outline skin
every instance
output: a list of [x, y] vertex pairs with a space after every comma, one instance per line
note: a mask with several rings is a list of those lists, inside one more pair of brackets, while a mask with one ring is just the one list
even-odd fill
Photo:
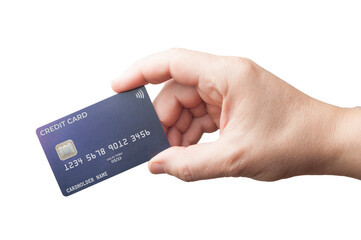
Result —
[[[219, 56], [182, 49], [170, 49], [170, 50], [152, 55], [137, 62], [120, 77], [112, 82], [112, 89], [117, 92], [126, 91], [148, 83], [155, 84], [166, 82], [153, 104], [172, 147], [156, 155], [149, 163], [149, 169], [153, 174], [167, 173], [185, 181], [191, 181], [221, 177], [247, 177], [259, 180], [270, 181], [306, 174], [324, 174], [348, 176], [361, 179], [361, 108], [345, 109], [321, 102], [308, 96], [246, 58]], [[197, 144], [203, 133], [213, 132], [220, 129], [219, 139], [214, 142]]]

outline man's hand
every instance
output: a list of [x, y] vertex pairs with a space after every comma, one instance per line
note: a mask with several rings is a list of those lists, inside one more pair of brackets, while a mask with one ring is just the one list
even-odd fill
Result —
[[[351, 114], [360, 119], [360, 111], [339, 108], [316, 100], [304, 94], [248, 59], [243, 58], [218, 56], [181, 49], [172, 49], [164, 52], [152, 55], [136, 63], [123, 76], [112, 83], [114, 91], [119, 92], [129, 90], [148, 83], [156, 84], [168, 81], [155, 100], [154, 106], [172, 147], [160, 153], [149, 162], [149, 168], [152, 173], [167, 173], [186, 181], [232, 176], [240, 176], [269, 181], [305, 174], [332, 174], [345, 175], [361, 178], [361, 163], [355, 164], [356, 154], [345, 150], [351, 148], [345, 132], [353, 132], [344, 124]], [[197, 144], [203, 133], [216, 131], [220, 129], [220, 137], [216, 142]], [[354, 149], [361, 145], [354, 144]]]

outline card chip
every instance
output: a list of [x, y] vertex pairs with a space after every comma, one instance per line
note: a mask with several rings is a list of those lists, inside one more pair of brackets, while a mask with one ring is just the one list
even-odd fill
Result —
[[55, 147], [57, 152], [60, 159], [61, 160], [63, 161], [76, 155], [77, 153], [77, 151], [74, 144], [72, 140], [68, 140], [59, 144]]

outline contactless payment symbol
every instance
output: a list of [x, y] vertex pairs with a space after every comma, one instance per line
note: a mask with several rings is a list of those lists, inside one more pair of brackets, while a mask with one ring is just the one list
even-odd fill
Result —
[[136, 98], [140, 99], [144, 99], [145, 96], [142, 90], [140, 88], [135, 94]]
[[77, 153], [76, 147], [75, 146], [72, 140], [69, 139], [69, 140], [63, 142], [57, 145], [56, 146], [55, 148], [57, 152], [60, 159], [61, 160], [63, 161], [76, 155]]

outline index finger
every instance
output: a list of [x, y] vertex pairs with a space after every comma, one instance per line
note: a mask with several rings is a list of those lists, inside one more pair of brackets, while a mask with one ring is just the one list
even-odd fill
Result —
[[209, 54], [198, 52], [182, 49], [172, 49], [151, 55], [137, 62], [131, 67], [119, 78], [112, 82], [112, 87], [115, 92], [120, 92], [129, 90], [149, 83], [158, 84], [173, 78], [173, 79], [178, 82], [186, 85], [197, 86], [199, 81], [210, 76], [214, 77], [216, 65], [216, 61], [214, 61], [217, 56]]

